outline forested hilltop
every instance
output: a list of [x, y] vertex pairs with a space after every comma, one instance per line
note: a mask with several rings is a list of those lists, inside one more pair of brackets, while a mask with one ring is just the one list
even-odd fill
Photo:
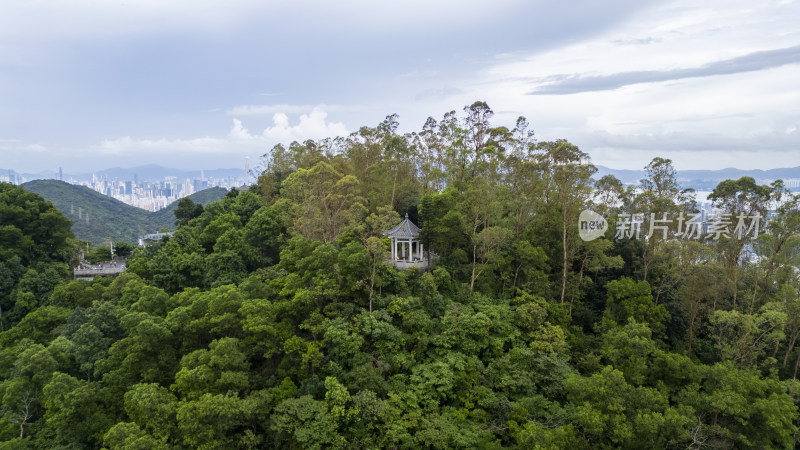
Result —
[[[400, 135], [396, 116], [340, 139], [278, 145], [265, 156], [258, 184], [201, 208], [183, 201], [174, 214], [180, 226], [172, 237], [134, 252], [124, 275], [87, 282], [68, 280], [71, 238], [68, 221], [47, 202], [12, 185], [0, 185], [0, 301], [3, 330], [0, 334], [0, 435], [7, 448], [77, 449], [272, 448], [793, 448], [797, 442], [800, 352], [800, 201], [778, 182], [762, 187], [749, 178], [723, 181], [711, 195], [720, 213], [702, 225], [690, 192], [679, 191], [671, 161], [658, 157], [645, 167], [647, 176], [636, 190], [607, 175], [594, 182], [595, 168], [583, 151], [566, 141], [539, 142], [523, 117], [511, 129], [491, 124], [492, 110], [478, 101], [437, 121], [430, 117], [419, 132]], [[420, 228], [423, 245], [440, 256], [431, 271], [398, 270], [388, 261], [389, 245], [383, 234], [407, 214]], [[608, 220], [605, 234], [593, 240], [579, 224], [587, 208], [595, 221]]]

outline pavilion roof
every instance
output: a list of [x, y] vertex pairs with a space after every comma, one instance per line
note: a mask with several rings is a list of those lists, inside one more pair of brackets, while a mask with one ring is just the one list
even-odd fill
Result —
[[406, 214], [405, 219], [392, 229], [387, 231], [386, 235], [391, 238], [418, 238], [420, 230], [414, 223], [409, 220], [407, 212]]

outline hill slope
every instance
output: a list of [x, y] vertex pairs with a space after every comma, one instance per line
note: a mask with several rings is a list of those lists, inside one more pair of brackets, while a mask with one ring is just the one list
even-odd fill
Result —
[[[157, 231], [162, 228], [174, 229], [174, 204], [157, 213], [151, 213], [129, 205], [110, 197], [101, 194], [87, 187], [74, 185], [56, 180], [37, 180], [22, 184], [24, 189], [41, 195], [73, 222], [72, 230], [76, 238], [90, 241], [94, 245], [106, 244], [110, 240], [136, 243], [138, 236]], [[218, 200], [224, 196], [226, 190], [222, 188], [213, 188], [190, 195], [193, 201], [205, 204]]]

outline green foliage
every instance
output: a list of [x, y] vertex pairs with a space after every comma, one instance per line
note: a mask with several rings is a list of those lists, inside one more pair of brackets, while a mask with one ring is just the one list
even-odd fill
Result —
[[664, 331], [664, 322], [668, 319], [669, 315], [664, 306], [654, 304], [650, 285], [645, 281], [637, 282], [624, 276], [618, 280], [611, 281], [605, 286], [608, 293], [607, 309], [605, 317], [620, 325], [625, 324], [630, 318], [638, 322], [647, 323], [656, 334]]
[[198, 217], [203, 211], [203, 205], [194, 203], [191, 198], [187, 197], [181, 199], [177, 202], [177, 206], [174, 211], [175, 219], [175, 225], [180, 226], [187, 225], [191, 219]]
[[622, 373], [609, 366], [605, 366], [602, 371], [587, 378], [574, 375], [567, 380], [566, 385], [569, 401], [575, 405], [575, 422], [582, 430], [592, 446], [611, 446], [621, 448], [661, 448], [690, 441], [689, 427], [694, 421], [691, 408], [670, 406], [668, 397], [664, 392], [651, 388], [634, 386], [627, 383]]
[[26, 264], [39, 261], [65, 261], [70, 257], [72, 233], [70, 231], [70, 221], [60, 213], [52, 204], [36, 194], [26, 191], [20, 187], [5, 183], [0, 183], [0, 260], [7, 260], [17, 256]]
[[288, 445], [298, 445], [303, 448], [318, 449], [328, 446], [341, 446], [345, 444], [344, 438], [337, 433], [337, 418], [330, 413], [325, 402], [314, 400], [309, 394], [301, 397], [284, 400], [276, 408], [272, 418], [273, 428], [278, 433], [278, 442], [284, 441]]
[[120, 422], [110, 428], [103, 438], [103, 442], [106, 448], [110, 450], [148, 450], [153, 449], [164, 450], [169, 448], [169, 446], [155, 439], [139, 428], [136, 424], [127, 422]]
[[729, 361], [738, 367], [751, 367], [763, 353], [766, 350], [774, 347], [785, 338], [784, 327], [788, 316], [783, 312], [765, 308], [758, 314], [745, 314], [734, 311], [715, 311], [709, 319], [709, 324], [712, 329], [711, 333], [715, 337], [716, 345], [720, 360]]
[[69, 269], [66, 263], [72, 256], [73, 235], [70, 231], [70, 222], [54, 208], [52, 204], [37, 195], [7, 183], [0, 183], [0, 330], [6, 329], [46, 302], [56, 285], [67, 277]]

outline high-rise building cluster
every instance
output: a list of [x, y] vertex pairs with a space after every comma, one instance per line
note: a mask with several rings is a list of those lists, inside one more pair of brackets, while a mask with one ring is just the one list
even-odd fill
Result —
[[[201, 172], [200, 178], [180, 178], [173, 176], [168, 176], [159, 181], [140, 181], [137, 175], [133, 175], [133, 180], [111, 179], [105, 176], [97, 176], [93, 174], [90, 179], [77, 179], [71, 176], [65, 176], [60, 169], [57, 175], [61, 180], [74, 185], [86, 186], [102, 194], [112, 197], [125, 203], [148, 211], [155, 212], [184, 197], [211, 187], [238, 188], [249, 182], [244, 175], [236, 177], [230, 176], [222, 178], [206, 177], [205, 172]], [[4, 171], [0, 174], [0, 182], [7, 182], [18, 185], [32, 180], [12, 170]]]
[[160, 181], [121, 180], [117, 179], [110, 180], [104, 177], [97, 177], [93, 175], [91, 180], [78, 180], [70, 179], [65, 181], [72, 184], [86, 186], [102, 194], [112, 197], [125, 203], [148, 211], [155, 212], [182, 198], [199, 191], [213, 187], [222, 187], [228, 189], [244, 185], [244, 178], [238, 177], [198, 179], [179, 179], [175, 177], [169, 176]]
[[6, 173], [0, 173], [0, 182], [5, 182], [18, 185], [27, 181], [24, 177], [21, 176], [13, 170], [9, 169]]

